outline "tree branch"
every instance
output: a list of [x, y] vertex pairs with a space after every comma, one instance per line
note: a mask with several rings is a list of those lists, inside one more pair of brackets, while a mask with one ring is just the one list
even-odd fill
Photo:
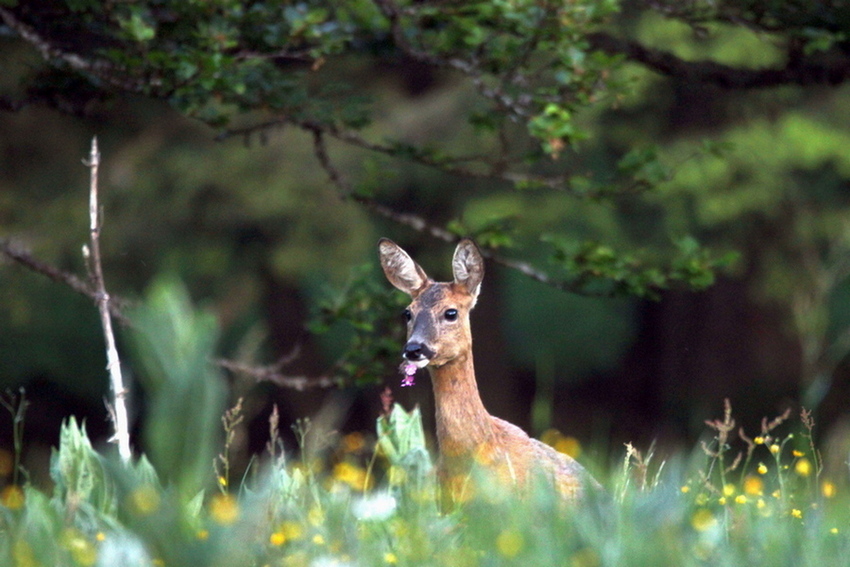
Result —
[[112, 403], [108, 406], [115, 430], [113, 440], [117, 443], [120, 457], [125, 464], [130, 462], [132, 455], [130, 443], [128, 411], [126, 405], [127, 390], [124, 383], [110, 315], [110, 297], [106, 290], [102, 267], [100, 245], [101, 220], [98, 199], [98, 177], [100, 160], [96, 136], [92, 141], [90, 157], [86, 164], [90, 169], [90, 200], [89, 205], [91, 246], [82, 248], [88, 263], [91, 286], [94, 291], [103, 329], [106, 346], [107, 364], [112, 392]]
[[767, 88], [793, 84], [801, 86], [820, 85], [834, 86], [847, 81], [850, 76], [850, 61], [845, 57], [832, 61], [817, 61], [812, 58], [790, 58], [786, 66], [781, 68], [747, 69], [723, 64], [709, 60], [687, 61], [667, 51], [647, 47], [635, 41], [618, 38], [607, 33], [600, 32], [587, 35], [587, 39], [592, 49], [613, 55], [624, 55], [627, 59], [641, 64], [661, 74], [685, 80], [715, 84], [722, 87], [732, 89], [744, 89]]
[[[350, 183], [336, 168], [331, 161], [324, 142], [323, 132], [319, 130], [314, 130], [314, 152], [320, 164], [327, 173], [331, 181], [338, 189], [344, 198], [348, 198], [364, 206], [377, 214], [394, 222], [408, 227], [442, 241], [453, 243], [459, 240], [459, 236], [444, 228], [430, 223], [420, 216], [408, 213], [398, 212], [372, 199], [354, 192]], [[563, 291], [592, 295], [582, 288], [581, 282], [558, 281], [552, 278], [547, 274], [526, 262], [505, 258], [486, 248], [481, 248], [481, 254], [495, 263], [517, 271], [534, 280]]]
[[90, 60], [76, 53], [68, 52], [57, 47], [41, 35], [33, 28], [19, 20], [12, 11], [6, 8], [0, 7], [0, 20], [25, 41], [33, 46], [49, 64], [57, 60], [64, 62], [72, 69], [78, 72], [92, 75], [112, 86], [124, 90], [136, 93], [144, 92], [146, 85], [156, 81], [150, 81], [145, 82], [129, 78], [116, 76], [116, 71], [121, 71], [112, 63], [102, 60]]
[[[249, 375], [260, 381], [268, 381], [283, 386], [297, 389], [318, 388], [326, 388], [339, 385], [340, 380], [328, 374], [315, 377], [307, 376], [288, 376], [281, 372], [282, 367], [292, 362], [293, 354], [270, 366], [254, 366], [226, 359], [222, 359], [215, 361], [220, 367]], [[32, 254], [6, 240], [0, 240], [0, 255], [15, 263], [65, 286], [97, 303], [99, 294], [77, 276], [35, 258]], [[133, 303], [128, 300], [112, 295], [108, 306], [110, 314], [125, 327], [132, 327], [132, 323], [122, 310]]]

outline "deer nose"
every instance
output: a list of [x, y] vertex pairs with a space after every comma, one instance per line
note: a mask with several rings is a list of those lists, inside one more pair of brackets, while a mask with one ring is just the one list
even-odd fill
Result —
[[403, 351], [404, 358], [410, 361], [417, 361], [425, 359], [430, 359], [435, 354], [427, 346], [419, 342], [415, 342], [411, 341], [406, 344]]

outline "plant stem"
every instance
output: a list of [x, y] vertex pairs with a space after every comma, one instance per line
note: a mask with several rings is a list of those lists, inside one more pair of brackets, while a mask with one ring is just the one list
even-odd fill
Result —
[[98, 201], [98, 172], [100, 160], [96, 136], [92, 141], [90, 156], [86, 164], [90, 169], [91, 173], [89, 210], [90, 222], [91, 250], [84, 249], [84, 254], [87, 258], [91, 281], [95, 292], [106, 344], [107, 366], [110, 376], [112, 394], [111, 415], [115, 430], [113, 439], [118, 445], [119, 454], [123, 462], [128, 463], [132, 456], [129, 433], [129, 422], [126, 401], [127, 390], [124, 386], [119, 357], [114, 336], [109, 308], [109, 296], [106, 290], [103, 275], [99, 240], [101, 228]]

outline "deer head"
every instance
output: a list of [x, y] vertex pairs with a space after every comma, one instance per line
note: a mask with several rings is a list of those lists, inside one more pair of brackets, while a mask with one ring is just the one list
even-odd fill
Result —
[[437, 367], [471, 355], [471, 337], [469, 313], [476, 303], [484, 273], [483, 259], [476, 245], [469, 239], [461, 240], [457, 246], [452, 262], [454, 280], [450, 282], [435, 282], [427, 276], [424, 270], [398, 245], [387, 239], [380, 239], [379, 244], [380, 261], [385, 274], [392, 285], [409, 295], [413, 300], [404, 313], [407, 323], [407, 340], [402, 353], [404, 358], [420, 368], [430, 364]]

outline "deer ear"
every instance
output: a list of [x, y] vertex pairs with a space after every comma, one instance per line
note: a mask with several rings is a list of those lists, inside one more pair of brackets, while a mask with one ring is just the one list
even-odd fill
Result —
[[386, 277], [393, 286], [415, 298], [430, 280], [422, 268], [401, 248], [389, 239], [381, 238], [378, 243], [380, 262]]
[[477, 299], [484, 274], [484, 262], [480, 251], [473, 241], [469, 239], [463, 239], [459, 243], [455, 251], [452, 262], [454, 278], [455, 283], [464, 287], [473, 298], [473, 307]]

